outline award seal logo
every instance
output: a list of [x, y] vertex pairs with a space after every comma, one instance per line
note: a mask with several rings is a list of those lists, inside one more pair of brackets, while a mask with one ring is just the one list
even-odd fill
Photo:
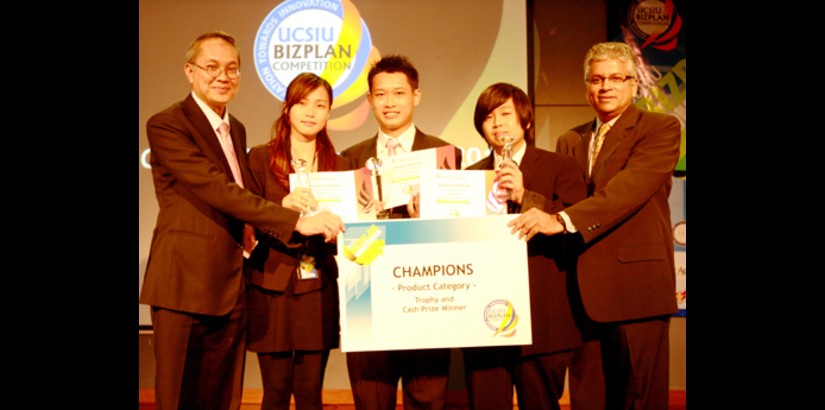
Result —
[[682, 20], [671, 0], [636, 0], [628, 9], [627, 20], [632, 31], [645, 42], [639, 48], [650, 46], [656, 49], [667, 51], [672, 50], [676, 47], [678, 40], [677, 35], [680, 31], [682, 26]]
[[518, 322], [518, 317], [512, 304], [509, 300], [497, 299], [489, 303], [486, 307], [484, 313], [484, 317], [485, 323], [490, 329], [495, 331], [493, 336], [500, 335], [504, 337], [511, 337], [515, 335], [516, 329]]
[[272, 10], [262, 22], [255, 37], [254, 62], [259, 78], [270, 93], [283, 102], [288, 84], [298, 73], [311, 72], [327, 80], [332, 86], [336, 106], [340, 106], [355, 99], [366, 92], [367, 86], [361, 77], [366, 77], [366, 71], [373, 49], [370, 33], [360, 14], [350, 0], [287, 0]]

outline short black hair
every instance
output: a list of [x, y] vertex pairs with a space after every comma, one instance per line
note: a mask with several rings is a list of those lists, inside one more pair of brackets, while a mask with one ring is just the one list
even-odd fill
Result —
[[373, 64], [368, 74], [368, 79], [369, 91], [372, 92], [372, 79], [378, 74], [383, 72], [390, 73], [400, 72], [405, 74], [412, 89], [414, 91], [418, 89], [419, 83], [418, 71], [406, 56], [391, 54], [383, 57]]

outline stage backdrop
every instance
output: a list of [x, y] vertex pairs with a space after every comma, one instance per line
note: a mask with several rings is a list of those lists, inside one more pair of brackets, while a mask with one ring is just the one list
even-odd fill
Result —
[[[183, 73], [184, 55], [190, 40], [205, 31], [222, 30], [234, 35], [241, 53], [242, 79], [239, 94], [229, 105], [229, 111], [246, 125], [249, 147], [268, 142], [271, 127], [280, 109], [285, 87], [298, 72], [311, 71], [328, 79], [334, 88], [334, 102], [329, 124], [330, 134], [338, 151], [375, 134], [378, 127], [366, 102], [366, 75], [371, 61], [384, 55], [397, 53], [407, 55], [419, 70], [422, 100], [415, 110], [415, 125], [425, 132], [440, 136], [464, 151], [462, 168], [484, 157], [489, 149], [473, 127], [472, 118], [475, 101], [483, 89], [495, 82], [510, 82], [527, 90], [527, 45], [526, 6], [523, 0], [464, 0], [456, 1], [420, 0], [414, 1], [359, 0], [139, 0], [139, 145], [137, 155], [139, 171], [139, 287], [142, 282], [158, 208], [148, 164], [149, 153], [145, 124], [151, 115], [186, 97], [191, 88]], [[148, 307], [140, 305], [139, 320], [141, 326], [151, 325]]]
[[672, 114], [678, 118], [682, 127], [682, 140], [680, 148], [680, 159], [676, 168], [677, 176], [686, 176], [686, 52], [687, 2], [683, 0], [610, 0], [608, 4], [608, 35], [615, 41], [622, 41], [632, 46], [637, 53], [637, 62], [640, 66], [638, 107], [648, 110]]
[[632, 46], [636, 52], [639, 69], [639, 98], [635, 104], [645, 110], [670, 114], [679, 119], [681, 126], [680, 158], [675, 171], [673, 188], [670, 198], [672, 226], [674, 235], [676, 294], [680, 316], [686, 315], [686, 30], [687, 0], [609, 0], [608, 5], [608, 34], [615, 41], [622, 41]]

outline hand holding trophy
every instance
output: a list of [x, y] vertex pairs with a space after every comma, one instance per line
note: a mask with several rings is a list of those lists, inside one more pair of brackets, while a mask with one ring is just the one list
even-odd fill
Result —
[[383, 165], [383, 161], [379, 158], [375, 157], [370, 157], [366, 162], [366, 166], [370, 170], [375, 182], [375, 188], [373, 196], [373, 203], [374, 201], [376, 219], [389, 219], [390, 210], [384, 208], [382, 192], [382, 187], [381, 174]]
[[296, 189], [302, 189], [303, 193], [308, 201], [305, 209], [301, 211], [301, 216], [305, 217], [317, 214], [320, 210], [317, 202], [313, 197], [309, 175], [309, 171], [305, 160], [298, 158], [293, 158], [291, 164], [296, 174]]

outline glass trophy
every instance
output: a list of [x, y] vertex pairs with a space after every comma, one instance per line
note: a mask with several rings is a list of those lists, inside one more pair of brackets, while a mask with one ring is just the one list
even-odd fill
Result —
[[[303, 280], [319, 278], [319, 273], [314, 256], [310, 255], [310, 249], [306, 249], [299, 254], [298, 258], [299, 262], [296, 270], [299, 279]], [[311, 190], [311, 185], [309, 177], [309, 169], [305, 160], [298, 158], [293, 158], [291, 163], [296, 175], [296, 188], [305, 188]], [[300, 212], [302, 217], [308, 217], [316, 214], [321, 211], [317, 205]]]
[[376, 157], [370, 157], [366, 162], [367, 168], [371, 171], [371, 175], [375, 178], [375, 188], [373, 194], [373, 200], [376, 205], [376, 219], [389, 219], [391, 210], [384, 209], [383, 204], [381, 175], [383, 163], [381, 159]]
[[[296, 174], [296, 187], [309, 189], [311, 192], [311, 185], [309, 177], [309, 172], [306, 160], [295, 158], [290, 162]], [[311, 216], [316, 214], [320, 211], [317, 205], [315, 207], [311, 207], [308, 209], [301, 212], [301, 216]]]
[[[510, 135], [505, 135], [500, 137], [501, 141], [504, 143], [501, 154], [502, 160], [498, 167], [501, 168], [506, 161], [512, 161], [512, 148], [514, 137]], [[499, 189], [497, 185], [497, 190], [496, 195], [499, 203], [503, 205], [504, 213], [506, 213], [506, 203], [509, 198], [511, 193], [511, 189], [500, 188]]]

